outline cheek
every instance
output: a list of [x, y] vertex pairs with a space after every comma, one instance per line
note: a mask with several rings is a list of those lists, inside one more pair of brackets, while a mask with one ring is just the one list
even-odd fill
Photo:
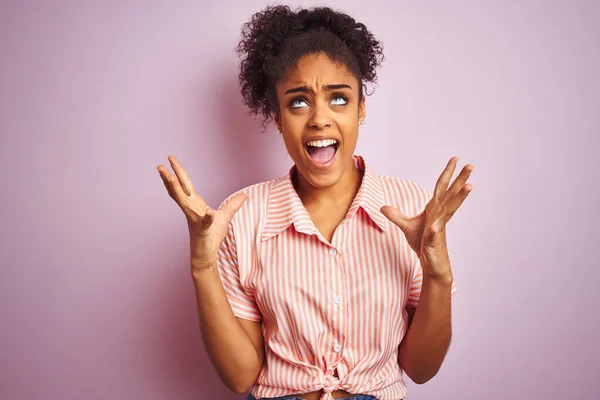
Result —
[[344, 141], [347, 147], [349, 145], [353, 147], [357, 144], [358, 134], [355, 132], [346, 132], [348, 133], [344, 133], [343, 138], [344, 136]]
[[287, 108], [286, 108], [281, 111], [281, 115], [282, 125], [287, 128], [293, 128], [298, 125], [298, 122], [299, 116], [297, 112], [294, 112]]
[[284, 144], [287, 150], [290, 155], [295, 154], [301, 154], [303, 149], [302, 140], [302, 130], [289, 125], [285, 125], [283, 137]]
[[301, 140], [305, 127], [307, 123], [306, 116], [304, 116], [299, 113], [293, 114], [288, 112], [282, 114], [282, 125], [284, 129], [284, 139], [286, 143], [291, 143], [296, 141]]
[[347, 157], [355, 151], [358, 140], [358, 132], [357, 128], [351, 126], [347, 126], [341, 132], [343, 140], [343, 146], [342, 151]]
[[284, 143], [288, 152], [288, 153], [297, 152], [298, 145], [298, 141], [296, 139], [292, 134], [291, 136], [287, 130], [285, 134], [284, 132], [283, 137]]
[[339, 121], [338, 126], [342, 135], [343, 135], [345, 140], [349, 140], [358, 136], [358, 126], [356, 118], [346, 118], [342, 121]]
[[343, 112], [339, 112], [336, 116], [336, 122], [340, 130], [352, 132], [350, 131], [357, 131], [358, 127], [358, 120], [359, 120], [356, 109], [352, 107], [352, 108], [348, 107], [347, 109], [343, 110]]

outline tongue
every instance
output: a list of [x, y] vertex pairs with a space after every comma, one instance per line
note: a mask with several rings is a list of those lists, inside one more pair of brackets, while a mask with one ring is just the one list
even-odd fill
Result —
[[336, 150], [335, 145], [331, 145], [324, 147], [318, 147], [308, 146], [308, 152], [311, 158], [315, 161], [319, 163], [326, 163], [330, 161], [334, 157]]

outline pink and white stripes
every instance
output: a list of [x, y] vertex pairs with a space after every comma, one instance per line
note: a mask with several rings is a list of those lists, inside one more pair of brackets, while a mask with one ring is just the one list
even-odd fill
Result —
[[332, 391], [341, 389], [351, 393], [369, 394], [379, 399], [402, 399], [406, 394], [406, 388], [398, 362], [398, 347], [407, 329], [407, 315], [404, 308], [417, 306], [422, 282], [422, 272], [418, 258], [408, 245], [401, 230], [383, 216], [379, 209], [384, 205], [393, 205], [409, 216], [421, 213], [430, 197], [430, 192], [412, 181], [376, 175], [360, 156], [355, 156], [355, 164], [364, 174], [360, 189], [346, 216], [335, 232], [331, 243], [327, 242], [313, 224], [308, 213], [294, 189], [289, 174], [282, 178], [253, 185], [242, 190], [249, 198], [234, 217], [227, 236], [219, 251], [218, 266], [222, 282], [235, 315], [240, 318], [262, 322], [266, 353], [265, 364], [251, 392], [256, 398], [274, 397], [323, 389], [327, 399]]

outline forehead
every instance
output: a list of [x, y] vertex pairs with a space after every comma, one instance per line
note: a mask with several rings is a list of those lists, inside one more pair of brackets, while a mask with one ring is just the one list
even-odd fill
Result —
[[323, 54], [312, 54], [301, 57], [296, 66], [289, 71], [286, 76], [280, 84], [281, 86], [304, 85], [318, 87], [323, 85], [345, 83], [350, 85], [355, 89], [357, 79], [343, 63], [337, 63], [333, 61], [327, 56]]

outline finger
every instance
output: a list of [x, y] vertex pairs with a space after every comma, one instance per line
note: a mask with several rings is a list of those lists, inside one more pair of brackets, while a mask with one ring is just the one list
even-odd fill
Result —
[[223, 213], [228, 223], [232, 220], [235, 214], [241, 207], [247, 199], [247, 194], [239, 193], [234, 196], [225, 204], [221, 210]]
[[448, 188], [449, 183], [453, 175], [458, 161], [458, 157], [453, 157], [449, 162], [436, 183], [434, 194], [434, 198], [438, 199], [438, 200], [442, 199], [446, 192]]
[[180, 182], [176, 175], [169, 173], [167, 175], [167, 180], [168, 184], [171, 189], [172, 196], [175, 201], [184, 209], [188, 197], [181, 186]]
[[209, 206], [206, 210], [205, 215], [203, 222], [203, 226], [206, 230], [211, 227], [212, 223], [214, 222], [215, 216], [215, 212]]
[[446, 204], [445, 207], [446, 212], [443, 218], [444, 223], [447, 223], [461, 206], [472, 190], [472, 185], [469, 183], [463, 186], [456, 195], [450, 198]]
[[447, 193], [452, 197], [455, 195], [463, 188], [471, 174], [474, 168], [473, 164], [468, 164], [463, 168], [458, 176], [452, 184], [448, 190]]
[[175, 173], [183, 190], [186, 195], [190, 196], [194, 189], [191, 180], [188, 175], [179, 162], [174, 156], [169, 156], [168, 158]]
[[406, 228], [406, 219], [407, 219], [406, 215], [401, 212], [395, 208], [390, 206], [383, 206], [380, 210], [385, 217], [395, 224], [404, 232]]
[[169, 195], [173, 198], [173, 194], [169, 183], [167, 178], [168, 174], [168, 170], [164, 166], [160, 165], [157, 169], [159, 173], [161, 179]]
[[197, 235], [203, 236], [209, 233], [211, 227], [215, 219], [215, 211], [209, 207], [207, 207], [196, 223], [192, 223], [194, 224], [193, 228], [190, 224], [193, 222], [188, 218], [188, 222], [190, 229], [190, 233]]

